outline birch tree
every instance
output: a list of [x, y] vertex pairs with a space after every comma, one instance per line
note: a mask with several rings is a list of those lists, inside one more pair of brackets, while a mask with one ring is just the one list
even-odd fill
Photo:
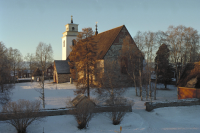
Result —
[[41, 89], [39, 91], [41, 95], [40, 98], [42, 101], [43, 108], [45, 108], [45, 95], [44, 91], [45, 87], [44, 85], [45, 81], [45, 73], [47, 68], [47, 64], [48, 62], [52, 62], [53, 60], [53, 51], [50, 43], [49, 45], [48, 45], [42, 42], [40, 42], [37, 47], [36, 49], [36, 53], [35, 58], [39, 65], [42, 71], [42, 77], [40, 81], [40, 85]]
[[[27, 53], [26, 57], [25, 55], [25, 60], [29, 63], [29, 67], [31, 72], [31, 76], [32, 76], [33, 71], [36, 69], [35, 64], [35, 60], [34, 62], [35, 58], [35, 57], [33, 53]], [[31, 82], [32, 82], [32, 78], [31, 78]]]
[[137, 89], [137, 85], [139, 80], [137, 80], [139, 76], [139, 71], [142, 71], [139, 69], [143, 69], [140, 66], [142, 65], [138, 63], [143, 63], [140, 60], [144, 59], [143, 58], [141, 51], [140, 51], [129, 36], [126, 36], [124, 40], [123, 41], [121, 52], [120, 59], [126, 57], [128, 60], [128, 64], [124, 64], [129, 66], [125, 66], [126, 70], [127, 73], [130, 78], [133, 82], [134, 83], [136, 96], [138, 95]]
[[139, 82], [140, 94], [141, 100], [143, 100], [142, 93], [142, 77], [143, 73], [142, 75], [143, 65], [144, 65], [143, 62], [144, 56], [143, 52], [144, 48], [144, 39], [143, 32], [142, 34], [139, 30], [134, 38], [136, 44], [138, 48], [142, 53], [142, 55], [138, 55], [141, 57], [137, 58], [140, 60], [138, 60], [139, 66]]
[[[14, 76], [15, 78], [16, 76], [16, 70], [18, 72], [18, 76], [21, 76], [19, 74], [19, 70], [21, 70], [23, 63], [23, 57], [21, 53], [18, 49], [13, 49], [11, 46], [8, 50], [8, 56], [12, 62], [11, 67], [12, 72], [13, 70]], [[15, 84], [15, 79], [14, 82]]]
[[186, 63], [191, 62], [198, 61], [199, 57], [199, 36], [198, 31], [190, 27], [187, 27], [180, 25], [176, 27], [172, 26], [169, 26], [168, 30], [166, 31], [168, 44], [170, 45], [170, 62], [175, 66], [176, 72], [176, 81], [180, 78], [180, 74], [183, 68]]
[[13, 78], [11, 76], [11, 61], [8, 57], [7, 49], [3, 43], [4, 42], [0, 42], [0, 104], [6, 104], [10, 99], [10, 94], [13, 87], [12, 82], [13, 82]]
[[[145, 47], [144, 51], [146, 58], [146, 75], [148, 78], [148, 86], [146, 86], [146, 100], [148, 100], [148, 95], [151, 99], [152, 92], [151, 83], [151, 76], [153, 61], [153, 57], [155, 56], [154, 53], [156, 38], [156, 34], [152, 32], [145, 32], [144, 35], [144, 43]], [[149, 93], [148, 91], [149, 89]]]

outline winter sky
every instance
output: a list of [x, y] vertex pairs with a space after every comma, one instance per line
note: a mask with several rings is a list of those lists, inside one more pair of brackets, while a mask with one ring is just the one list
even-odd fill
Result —
[[61, 42], [62, 33], [65, 32], [65, 24], [70, 23], [71, 15], [73, 15], [74, 23], [79, 24], [79, 32], [84, 28], [91, 27], [95, 30], [95, 22], [98, 22], [98, 33], [123, 25], [125, 25], [133, 37], [136, 35], [137, 31], [151, 31], [155, 32], [159, 30], [166, 31], [169, 26], [172, 25], [176, 26], [181, 25], [188, 27], [192, 27], [200, 32], [200, 0], [0, 0], [0, 40], [8, 47], [18, 48], [24, 57], [28, 53], [35, 53], [38, 42], [43, 42], [52, 45], [55, 60], [61, 60], [61, 52], [62, 40]]

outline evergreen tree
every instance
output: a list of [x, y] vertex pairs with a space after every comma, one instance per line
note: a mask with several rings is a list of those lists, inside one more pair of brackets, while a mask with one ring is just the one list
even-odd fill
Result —
[[78, 94], [81, 93], [85, 93], [86, 89], [88, 97], [90, 97], [90, 88], [94, 86], [95, 67], [96, 66], [97, 56], [97, 47], [96, 43], [94, 39], [94, 33], [92, 29], [93, 28], [83, 28], [81, 33], [78, 34], [75, 45], [72, 46], [72, 51], [69, 56], [70, 63], [69, 61], [70, 68], [70, 72], [73, 79], [77, 80], [77, 89], [76, 93]]
[[166, 85], [170, 83], [172, 79], [171, 78], [172, 71], [172, 67], [169, 63], [169, 52], [170, 52], [166, 44], [162, 44], [159, 48], [157, 52], [156, 51], [155, 66], [155, 70], [158, 77], [158, 81], [162, 82], [165, 86], [166, 89], [166, 87], [168, 86]]

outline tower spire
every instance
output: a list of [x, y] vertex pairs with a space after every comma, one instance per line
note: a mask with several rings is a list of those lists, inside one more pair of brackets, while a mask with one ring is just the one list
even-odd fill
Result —
[[73, 16], [71, 14], [71, 23], [73, 23]]
[[95, 24], [96, 28], [95, 35], [99, 34], [98, 33], [97, 28], [97, 23], [99, 22], [96, 22], [96, 26]]

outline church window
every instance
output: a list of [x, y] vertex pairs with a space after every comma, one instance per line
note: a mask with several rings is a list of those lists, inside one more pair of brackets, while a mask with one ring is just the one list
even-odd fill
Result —
[[72, 27], [72, 31], [76, 30], [74, 29], [76, 28]]
[[128, 66], [128, 61], [126, 57], [122, 57], [121, 60], [121, 73], [123, 74], [127, 74]]
[[65, 39], [63, 42], [63, 47], [65, 47]]
[[73, 39], [72, 42], [72, 46], [76, 45], [75, 44], [74, 40], [75, 42], [75, 39]]

